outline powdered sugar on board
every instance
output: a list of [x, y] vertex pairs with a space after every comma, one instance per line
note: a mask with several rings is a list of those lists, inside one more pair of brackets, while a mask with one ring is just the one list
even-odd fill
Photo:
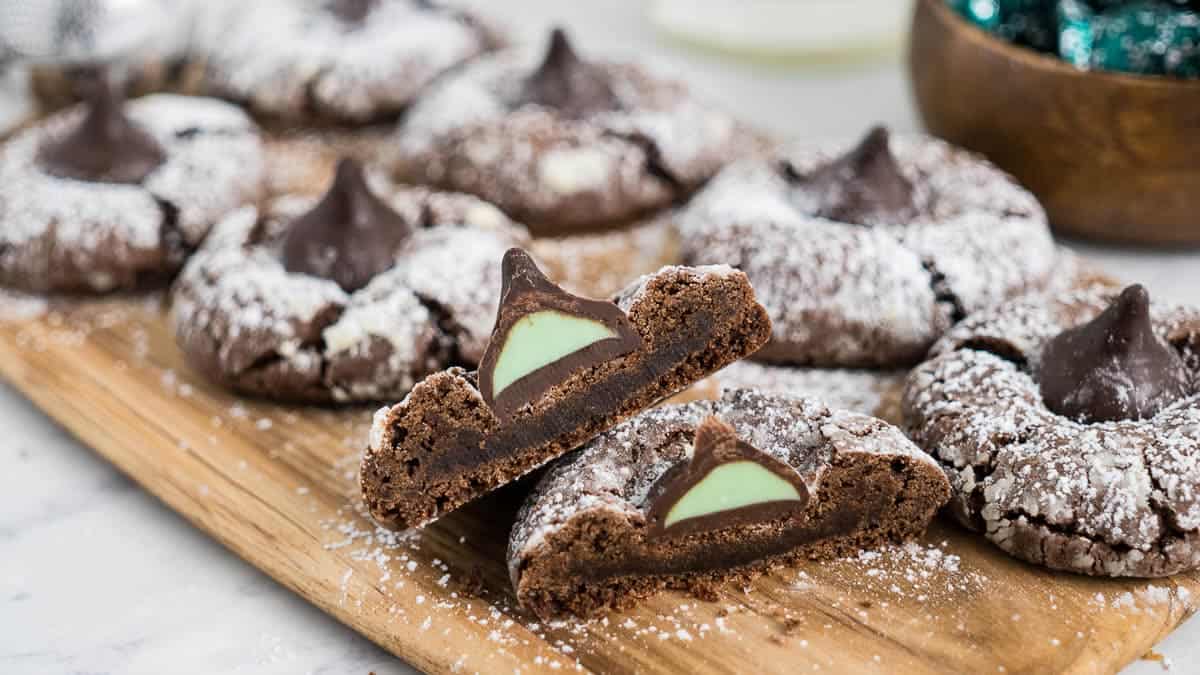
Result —
[[[308, 594], [339, 617], [403, 653], [413, 641], [447, 645], [435, 661], [446, 669], [459, 662], [462, 672], [571, 672], [578, 666], [600, 673], [675, 663], [698, 672], [738, 663], [766, 670], [884, 672], [950, 667], [966, 672], [1010, 672], [1077, 663], [1094, 670], [1115, 670], [1131, 644], [1141, 651], [1194, 607], [1197, 583], [1191, 574], [1154, 582], [1096, 580], [1048, 572], [997, 554], [987, 543], [957, 527], [940, 524], [911, 547], [890, 547], [775, 572], [747, 587], [725, 586], [714, 601], [702, 601], [677, 593], [662, 593], [633, 610], [588, 621], [537, 622], [514, 605], [501, 563], [504, 533], [524, 492], [518, 487], [419, 532], [395, 533], [375, 528], [357, 506], [356, 467], [370, 424], [370, 408], [330, 409], [280, 406], [227, 396], [181, 364], [162, 323], [157, 297], [143, 299], [115, 298], [89, 304], [54, 305], [41, 318], [15, 326], [0, 321], [0, 364], [16, 353], [31, 364], [51, 359], [66, 369], [84, 346], [91, 355], [121, 349], [112, 362], [92, 363], [76, 384], [98, 377], [125, 386], [134, 378], [144, 382], [137, 405], [178, 402], [168, 434], [175, 447], [162, 446], [159, 436], [127, 445], [147, 448], [142, 467], [162, 467], [177, 454], [204, 459], [215, 473], [203, 478], [174, 473], [173, 491], [187, 494], [169, 503], [199, 520], [214, 512], [237, 515], [219, 520], [218, 536], [254, 537], [259, 507], [229, 510], [234, 495], [250, 493], [284, 511], [315, 538], [312, 548], [288, 563], [272, 567], [266, 549], [280, 549], [279, 542], [246, 545], [241, 554]], [[270, 530], [275, 537], [291, 524]]]
[[41, 316], [47, 312], [49, 305], [48, 301], [42, 296], [24, 293], [14, 290], [0, 287], [0, 321], [8, 321], [12, 322], [33, 319]]

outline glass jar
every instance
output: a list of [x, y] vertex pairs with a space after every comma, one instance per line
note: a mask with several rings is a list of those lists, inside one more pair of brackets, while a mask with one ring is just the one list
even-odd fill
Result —
[[860, 59], [896, 51], [903, 43], [914, 0], [653, 0], [649, 8], [651, 22], [667, 36], [677, 41], [706, 50], [759, 61], [786, 63], [813, 61], [838, 61]]

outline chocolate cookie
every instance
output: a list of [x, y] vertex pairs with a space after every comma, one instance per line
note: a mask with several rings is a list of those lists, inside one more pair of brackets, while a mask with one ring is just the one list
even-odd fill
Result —
[[524, 252], [516, 250], [505, 255], [503, 289], [496, 325], [477, 374], [456, 367], [424, 379], [401, 403], [377, 412], [361, 470], [361, 485], [366, 505], [379, 523], [400, 529], [422, 525], [485, 493], [518, 478], [699, 379], [761, 347], [769, 336], [770, 324], [745, 276], [725, 266], [701, 268], [668, 267], [631, 285], [612, 302], [589, 300], [562, 291], [543, 277]]
[[181, 275], [173, 295], [172, 321], [179, 343], [195, 369], [240, 392], [286, 400], [315, 402], [379, 400], [404, 396], [418, 379], [451, 363], [474, 364], [482, 357], [496, 308], [501, 256], [510, 246], [527, 244], [527, 233], [493, 207], [473, 197], [393, 185], [378, 177], [369, 183], [357, 163], [347, 160], [339, 165], [336, 178], [324, 197], [284, 196], [262, 209], [244, 208], [221, 222]]
[[544, 618], [566, 613], [590, 616], [609, 608], [621, 609], [663, 588], [683, 588], [710, 595], [715, 584], [730, 579], [747, 579], [780, 564], [844, 555], [887, 542], [919, 536], [951, 492], [940, 468], [890, 424], [863, 415], [833, 410], [812, 399], [772, 396], [749, 390], [730, 390], [720, 400], [659, 407], [628, 420], [552, 466], [522, 508], [509, 541], [508, 566], [519, 602]]
[[1057, 258], [1044, 213], [1035, 198], [982, 158], [927, 137], [911, 136], [894, 138], [878, 127], [855, 147], [803, 147], [763, 160], [748, 160], [726, 168], [685, 207], [679, 221], [685, 263], [726, 262], [748, 274], [775, 324], [772, 341], [754, 358], [793, 365], [895, 367], [917, 362], [942, 332], [966, 314], [1049, 282]]
[[0, 284], [36, 291], [102, 292], [130, 288], [171, 277], [220, 217], [241, 205], [259, 200], [262, 190], [263, 147], [255, 124], [237, 107], [212, 99], [157, 94], [125, 103], [113, 88], [98, 86], [90, 102], [52, 116], [19, 133], [0, 146]]
[[395, 168], [402, 179], [476, 194], [498, 205], [509, 215], [528, 224], [535, 235], [562, 235], [624, 226], [687, 195], [716, 172], [722, 164], [753, 146], [749, 133], [727, 115], [697, 100], [682, 82], [653, 75], [639, 64], [592, 61], [575, 51], [562, 30], [554, 30], [545, 52], [506, 52], [487, 57], [446, 78], [415, 104], [400, 126], [393, 149]]
[[[34, 63], [29, 66], [29, 91], [43, 111], [55, 111], [87, 99], [92, 88], [102, 82], [116, 85], [129, 97], [143, 96], [154, 93], [190, 93], [186, 89], [189, 38], [194, 27], [198, 1], [159, 3], [161, 7], [154, 7], [152, 3], [129, 4], [127, 11], [142, 11], [136, 18], [126, 14], [127, 21], [139, 20], [158, 28], [152, 34], [146, 35], [137, 48], [110, 59], [101, 59], [105, 65], [97, 65], [90, 59], [62, 64]], [[107, 35], [91, 36], [100, 40], [114, 37], [111, 30]], [[163, 22], [163, 10], [170, 12], [170, 20]], [[63, 26], [64, 31], [72, 32], [77, 26]], [[76, 39], [86, 43], [82, 36], [76, 34]], [[87, 10], [78, 5], [85, 16]], [[87, 23], [86, 17], [72, 17], [77, 20], [82, 18]]]
[[289, 0], [260, 0], [250, 3], [211, 3], [199, 18], [189, 57], [195, 65], [198, 90], [241, 102], [257, 114], [279, 120], [355, 125], [395, 117], [438, 76], [499, 45], [497, 34], [472, 13], [421, 0], [339, 0], [300, 2]]
[[956, 492], [951, 507], [957, 518], [1015, 557], [1052, 568], [1093, 575], [1150, 577], [1174, 574], [1200, 566], [1200, 327], [1200, 309], [1150, 304], [1145, 290], [1135, 285], [1119, 293], [1105, 287], [1060, 295], [1023, 297], [969, 318], [936, 343], [932, 358], [910, 374], [903, 400], [903, 413], [912, 438], [942, 464]]
[[111, 78], [130, 98], [161, 92], [181, 93], [182, 82], [185, 66], [182, 55], [170, 56], [155, 51], [138, 55], [133, 62], [122, 68], [103, 70], [86, 66], [60, 66], [36, 65], [30, 68], [29, 89], [42, 111], [55, 111], [87, 99], [87, 92], [98, 82]]

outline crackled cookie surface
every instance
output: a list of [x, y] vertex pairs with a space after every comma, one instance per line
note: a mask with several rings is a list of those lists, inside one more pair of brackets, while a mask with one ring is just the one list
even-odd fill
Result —
[[638, 64], [592, 61], [569, 44], [564, 33], [556, 29], [545, 51], [507, 52], [484, 58], [442, 81], [415, 105], [397, 132], [394, 154], [396, 170], [403, 179], [478, 194], [523, 222], [537, 235], [567, 234], [622, 226], [691, 192], [728, 160], [748, 151], [750, 135], [729, 116], [696, 99], [681, 82], [652, 75]]
[[939, 467], [891, 425], [864, 415], [830, 409], [813, 399], [770, 395], [751, 390], [728, 390], [720, 399], [654, 408], [604, 433], [551, 468], [522, 508], [511, 536], [508, 557], [510, 575], [519, 600], [544, 618], [568, 612], [584, 615], [625, 606], [662, 588], [685, 588], [710, 596], [715, 585], [727, 579], [746, 579], [784, 562], [841, 555], [875, 545], [919, 535], [949, 496], [949, 486]]
[[181, 275], [173, 295], [172, 322], [179, 342], [193, 366], [206, 375], [239, 391], [280, 399], [304, 401], [360, 401], [403, 397], [418, 379], [451, 363], [478, 364], [490, 333], [498, 296], [500, 259], [509, 247], [526, 243], [528, 234], [493, 207], [470, 196], [397, 187], [380, 178], [367, 178], [353, 161], [343, 161], [325, 197], [284, 196], [261, 209], [245, 207], [223, 220]]
[[262, 190], [263, 151], [257, 127], [239, 108], [213, 99], [156, 94], [125, 103], [110, 87], [98, 86], [89, 102], [54, 115], [0, 144], [0, 283], [34, 291], [102, 292], [129, 288], [169, 278], [206, 236], [211, 226], [229, 211], [260, 198]]
[[907, 371], [903, 369], [887, 370], [832, 368], [815, 368], [780, 366], [744, 360], [732, 364], [697, 385], [697, 397], [717, 398], [725, 392], [738, 389], [752, 389], [773, 395], [816, 399], [826, 403], [829, 407], [877, 417], [892, 423], [899, 423], [899, 401]]
[[1158, 303], [1151, 305], [1144, 289], [1134, 286], [1120, 292], [1104, 287], [1054, 296], [1021, 298], [969, 318], [947, 334], [934, 348], [934, 357], [911, 373], [903, 400], [904, 416], [912, 437], [941, 463], [956, 490], [951, 509], [958, 519], [1016, 557], [1053, 568], [1094, 575], [1155, 577], [1192, 569], [1200, 563], [1200, 417], [1200, 310]]
[[420, 526], [547, 463], [616, 424], [761, 347], [769, 335], [770, 325], [744, 274], [722, 265], [701, 268], [667, 267], [632, 284], [613, 301], [593, 300], [570, 294], [548, 281], [525, 252], [513, 249], [504, 256], [504, 286], [494, 329], [476, 374], [456, 367], [434, 374], [417, 384], [401, 403], [377, 412], [359, 475], [365, 504], [379, 523], [399, 529]]
[[472, 14], [438, 4], [414, 0], [258, 0], [247, 4], [214, 3], [200, 14], [189, 57], [200, 72], [200, 90], [240, 102], [257, 113], [282, 120], [358, 124], [396, 116], [439, 75], [499, 45], [497, 35]]
[[[724, 391], [741, 388], [752, 388], [766, 393], [815, 398], [831, 407], [874, 416], [894, 424], [902, 424], [900, 403], [909, 368], [853, 368], [796, 366], [743, 360], [730, 365], [677, 396], [675, 401], [688, 401], [703, 398], [716, 399]], [[1069, 250], [1060, 247], [1054, 274], [1045, 292], [1066, 292], [1112, 283], [1109, 279]]]
[[892, 136], [878, 127], [856, 146], [799, 147], [764, 160], [744, 160], [725, 169], [685, 206], [679, 220], [683, 258], [688, 265], [724, 261], [746, 272], [773, 318], [772, 342], [755, 357], [761, 360], [795, 365], [897, 367], [918, 361], [938, 336], [963, 315], [1049, 282], [1057, 258], [1042, 209], [1031, 195], [983, 159], [934, 139], [918, 136]]

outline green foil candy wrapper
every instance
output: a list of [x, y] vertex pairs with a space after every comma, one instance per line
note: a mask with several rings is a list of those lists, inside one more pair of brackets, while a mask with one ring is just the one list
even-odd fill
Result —
[[951, 7], [975, 25], [1013, 43], [1056, 55], [1077, 68], [1190, 78], [1200, 77], [1200, 2], [1183, 0], [948, 0]]

